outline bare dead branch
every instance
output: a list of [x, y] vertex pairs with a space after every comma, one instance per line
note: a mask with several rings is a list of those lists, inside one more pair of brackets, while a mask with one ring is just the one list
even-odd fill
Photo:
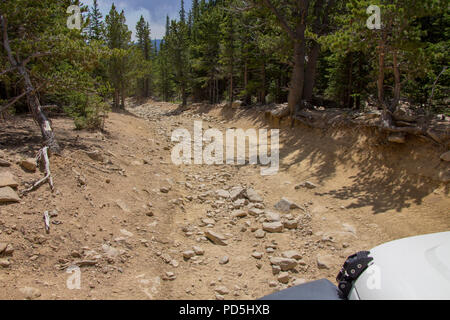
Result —
[[36, 158], [36, 162], [38, 163], [43, 162], [45, 170], [45, 177], [41, 179], [36, 182], [29, 188], [22, 191], [21, 194], [24, 195], [29, 193], [34, 190], [38, 188], [43, 184], [48, 181], [49, 184], [52, 191], [54, 190], [53, 180], [50, 169], [50, 164], [48, 154], [49, 147], [46, 146], [40, 150]]
[[448, 68], [446, 65], [437, 77], [434, 83], [433, 84], [432, 91], [431, 95], [429, 99], [429, 103], [430, 105], [434, 96], [435, 88], [440, 77], [447, 69]]

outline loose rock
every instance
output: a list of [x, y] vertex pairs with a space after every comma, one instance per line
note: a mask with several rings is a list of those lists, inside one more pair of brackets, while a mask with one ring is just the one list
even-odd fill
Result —
[[283, 226], [288, 229], [296, 229], [298, 226], [298, 221], [296, 220], [287, 220], [283, 222]]
[[312, 189], [316, 188], [318, 186], [313, 183], [309, 181], [306, 181], [302, 183], [296, 186], [295, 185], [295, 189], [299, 189], [303, 187], [305, 188]]
[[24, 295], [27, 300], [32, 300], [40, 297], [41, 296], [41, 292], [37, 289], [32, 287], [25, 287], [20, 289], [20, 292]]
[[16, 181], [14, 176], [9, 172], [0, 172], [0, 188], [2, 187], [6, 187], [8, 186], [12, 188], [16, 188], [18, 185], [18, 183]]
[[23, 159], [20, 163], [20, 166], [26, 171], [31, 172], [35, 172], [37, 167], [36, 164], [36, 160], [33, 158], [29, 158], [24, 160]]
[[263, 202], [263, 200], [261, 196], [252, 188], [248, 188], [247, 190], [246, 188], [246, 195], [247, 199], [251, 202]]
[[265, 215], [265, 218], [267, 222], [277, 222], [281, 220], [280, 215], [276, 212], [270, 210], [266, 210], [264, 211]]
[[195, 256], [195, 252], [192, 250], [186, 250], [188, 251], [184, 251], [183, 254], [183, 258], [187, 260]]
[[260, 239], [265, 237], [265, 232], [261, 229], [257, 229], [259, 230], [256, 230], [254, 234], [256, 238]]
[[388, 141], [391, 142], [395, 143], [404, 144], [406, 141], [405, 135], [402, 133], [391, 133], [388, 137]]
[[5, 258], [1, 258], [0, 261], [0, 267], [4, 268], [8, 268], [10, 265], [10, 264], [9, 260]]
[[305, 279], [301, 278], [298, 278], [296, 279], [291, 283], [295, 286], [303, 284], [307, 282]]
[[281, 272], [278, 276], [277, 278], [280, 283], [286, 284], [290, 281], [289, 280], [290, 277], [288, 272]]
[[235, 200], [240, 198], [244, 196], [244, 192], [245, 190], [241, 187], [234, 187], [230, 190], [229, 194], [232, 201], [236, 201]]
[[292, 209], [300, 208], [299, 207], [299, 206], [293, 202], [288, 199], [283, 197], [279, 202], [274, 205], [275, 208], [283, 212], [288, 212]]
[[440, 157], [441, 160], [448, 162], [450, 162], [450, 151], [446, 151], [448, 152], [443, 153]]
[[0, 188], [0, 203], [16, 202], [20, 202], [20, 199], [17, 193], [10, 187], [4, 187]]
[[8, 161], [1, 159], [0, 160], [0, 167], [10, 167], [11, 165]]
[[230, 293], [228, 292], [230, 292], [228, 288], [224, 286], [218, 286], [220, 287], [216, 287], [215, 291], [219, 294], [222, 295], [226, 295]]
[[225, 256], [221, 258], [219, 262], [219, 264], [223, 265], [228, 263], [229, 261], [229, 257], [227, 256]]
[[255, 207], [252, 207], [248, 209], [248, 213], [253, 216], [258, 216], [264, 213], [264, 211]]
[[194, 253], [197, 255], [204, 255], [204, 249], [201, 249], [203, 248], [197, 246], [193, 246]]
[[222, 198], [226, 199], [230, 198], [230, 193], [228, 191], [221, 189], [220, 189], [216, 191], [216, 194], [218, 198]]
[[273, 265], [279, 266], [280, 267], [282, 271], [286, 271], [294, 269], [297, 265], [297, 261], [293, 259], [280, 257], [273, 257], [270, 259], [270, 263]]
[[254, 252], [252, 253], [252, 257], [254, 257], [256, 259], [261, 259], [263, 257], [263, 253], [259, 252]]
[[211, 230], [207, 230], [205, 233], [205, 236], [211, 241], [215, 244], [225, 246], [227, 245], [226, 240], [226, 239], [222, 234], [215, 232]]
[[89, 151], [85, 152], [91, 159], [99, 162], [103, 162], [104, 161], [104, 157], [103, 156], [98, 150], [93, 150], [95, 151]]
[[245, 211], [241, 210], [236, 210], [232, 212], [231, 215], [234, 218], [241, 218], [247, 216], [247, 213]]
[[282, 256], [286, 258], [298, 260], [302, 258], [302, 256], [297, 252], [299, 251], [293, 250], [290, 250], [282, 252]]
[[328, 255], [318, 255], [317, 258], [317, 265], [319, 269], [330, 269], [330, 267], [333, 261], [333, 257], [332, 257]]
[[270, 223], [263, 223], [263, 230], [268, 232], [275, 233], [279, 233], [283, 231], [283, 224], [280, 222], [272, 222]]

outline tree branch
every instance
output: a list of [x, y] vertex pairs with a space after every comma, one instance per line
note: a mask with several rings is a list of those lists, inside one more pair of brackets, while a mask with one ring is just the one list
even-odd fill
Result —
[[51, 52], [36, 52], [38, 53], [34, 53], [30, 56], [21, 62], [24, 67], [28, 63], [33, 59], [39, 57], [47, 56], [51, 54]]
[[18, 67], [12, 67], [10, 68], [9, 68], [1, 72], [0, 71], [0, 76], [4, 76], [3, 75], [13, 71]]
[[11, 48], [9, 44], [9, 40], [7, 30], [7, 22], [6, 18], [2, 15], [0, 15], [0, 24], [2, 28], [3, 45], [7, 54], [9, 60], [11, 65], [16, 68], [17, 68], [17, 62], [13, 57]]
[[297, 35], [295, 31], [290, 28], [286, 20], [281, 14], [278, 9], [274, 6], [270, 0], [264, 0], [264, 2], [269, 9], [274, 13], [283, 29], [284, 29], [292, 40], [297, 40]]
[[7, 109], [12, 106], [23, 97], [30, 93], [39, 91], [46, 83], [46, 82], [33, 90], [29, 90], [25, 91], [18, 96], [14, 98], [8, 103], [6, 105], [0, 106], [0, 113], [4, 112]]

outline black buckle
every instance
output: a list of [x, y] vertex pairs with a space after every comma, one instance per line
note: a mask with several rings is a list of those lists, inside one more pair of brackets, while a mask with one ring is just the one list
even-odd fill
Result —
[[346, 299], [350, 291], [353, 283], [368, 266], [373, 259], [374, 258], [367, 256], [371, 253], [368, 251], [361, 251], [348, 257], [336, 278], [341, 295]]

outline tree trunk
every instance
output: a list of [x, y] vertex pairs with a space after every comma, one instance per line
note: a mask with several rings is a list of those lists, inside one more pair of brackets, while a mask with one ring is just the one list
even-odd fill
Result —
[[215, 80], [216, 84], [216, 103], [219, 103], [219, 80], [217, 79]]
[[263, 63], [261, 67], [262, 81], [262, 85], [260, 97], [260, 103], [264, 105], [266, 102], [266, 66], [264, 60]]
[[187, 102], [186, 93], [185, 86], [183, 85], [181, 89], [182, 99], [182, 105], [184, 108], [187, 104]]
[[304, 31], [302, 37], [294, 43], [294, 66], [292, 72], [291, 80], [289, 88], [288, 105], [290, 112], [291, 117], [293, 117], [302, 99], [303, 87], [304, 83], [305, 59], [305, 54]]
[[232, 106], [234, 98], [233, 95], [233, 66], [232, 63], [230, 67], [229, 82], [229, 101], [230, 107]]
[[401, 88], [400, 77], [400, 73], [398, 61], [398, 52], [394, 49], [393, 56], [393, 61], [394, 79], [395, 83], [394, 90], [394, 94], [393, 101], [391, 106], [391, 110], [393, 113], [396, 109], [400, 99]]
[[35, 120], [38, 124], [45, 142], [45, 145], [48, 146], [51, 152], [56, 154], [60, 154], [61, 150], [59, 145], [56, 139], [49, 120], [43, 112], [42, 107], [35, 91], [35, 89], [31, 82], [30, 78], [26, 70], [22, 65], [18, 67], [19, 72], [25, 80], [25, 89], [29, 92], [27, 95], [27, 102]]
[[123, 87], [122, 87], [120, 91], [121, 101], [120, 107], [121, 109], [125, 109], [125, 91]]
[[7, 19], [0, 15], [0, 21], [3, 31], [3, 46], [7, 54], [11, 66], [16, 67], [19, 74], [23, 77], [24, 81], [28, 106], [33, 115], [34, 119], [40, 127], [41, 132], [45, 145], [48, 146], [51, 152], [60, 155], [61, 149], [56, 139], [49, 120], [43, 111], [35, 90], [28, 73], [22, 61], [17, 61], [13, 56], [8, 37], [7, 30]]
[[384, 85], [385, 65], [385, 54], [384, 43], [380, 43], [379, 48], [380, 52], [379, 53], [379, 65], [377, 85], [378, 96], [378, 100], [381, 105], [385, 110], [384, 97]]
[[210, 104], [212, 104], [212, 80], [210, 79], [208, 83], [208, 96]]
[[114, 90], [113, 101], [113, 107], [114, 109], [118, 109], [119, 107], [119, 99], [120, 101], [119, 95], [119, 91], [116, 87]]
[[305, 76], [304, 88], [303, 93], [303, 100], [311, 101], [313, 94], [313, 89], [315, 85], [317, 66], [320, 50], [320, 45], [318, 42], [314, 41], [313, 45], [310, 52], [308, 56], [308, 63], [306, 67]]
[[[244, 102], [245, 105], [250, 105], [251, 103], [251, 97], [248, 92], [248, 63], [247, 58], [245, 58], [244, 69], [244, 87], [245, 91]], [[247, 57], [247, 48], [245, 53], [246, 55]]]
[[350, 53], [349, 56], [348, 71], [348, 81], [347, 85], [346, 102], [346, 107], [348, 108], [352, 106], [353, 102], [352, 94], [353, 80], [353, 53]]

